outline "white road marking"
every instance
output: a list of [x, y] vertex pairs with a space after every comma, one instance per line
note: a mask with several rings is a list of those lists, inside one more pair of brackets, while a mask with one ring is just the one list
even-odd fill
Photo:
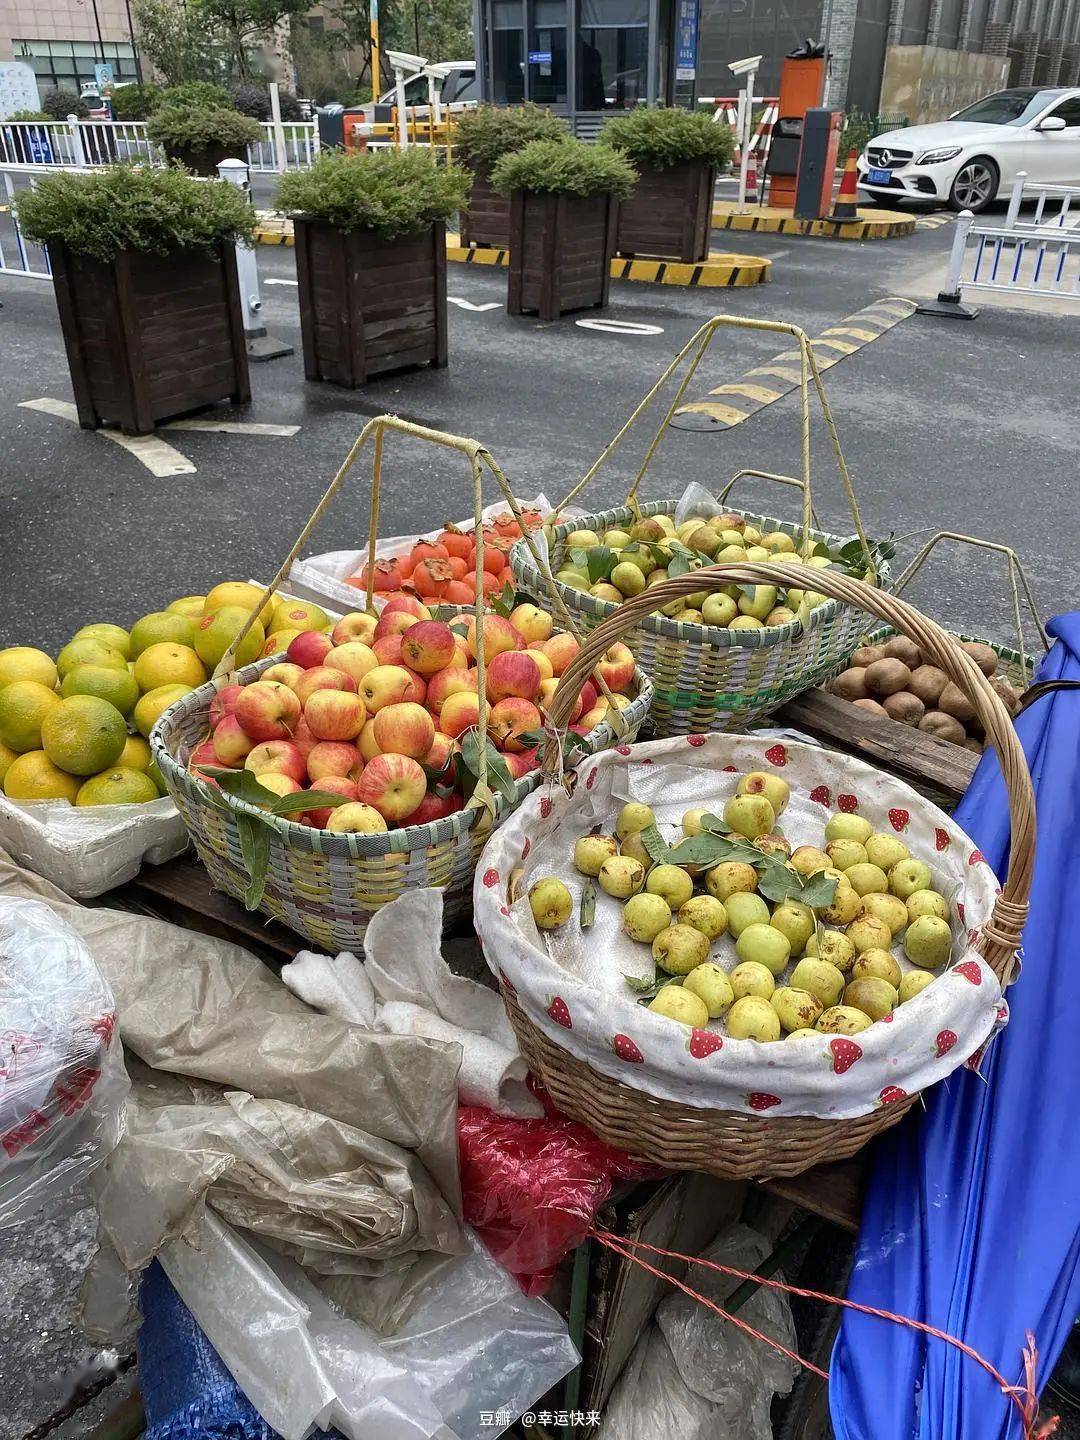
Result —
[[575, 321], [579, 327], [617, 335], [634, 336], [660, 335], [664, 333], [663, 327], [635, 322], [586, 318]]
[[787, 249], [775, 250], [777, 251], [764, 252], [762, 258], [770, 260], [778, 259], [786, 256], [791, 252]]
[[200, 419], [194, 418], [163, 422], [159, 428], [171, 430], [289, 438], [299, 432], [301, 426], [245, 421]]
[[278, 285], [279, 286], [290, 286], [294, 287], [298, 286], [298, 280], [293, 279], [275, 278], [265, 278], [261, 283], [268, 286]]
[[475, 303], [465, 299], [453, 296], [447, 296], [448, 303], [470, 312], [481, 313], [495, 309], [503, 309], [503, 302], [489, 302]]
[[[196, 466], [171, 445], [155, 436], [128, 436], [117, 430], [103, 427], [97, 433], [117, 444], [133, 455], [157, 478], [165, 478], [176, 475], [196, 473]], [[49, 397], [43, 397], [37, 400], [19, 402], [20, 408], [26, 408], [49, 414], [78, 424], [78, 413], [74, 404]]]

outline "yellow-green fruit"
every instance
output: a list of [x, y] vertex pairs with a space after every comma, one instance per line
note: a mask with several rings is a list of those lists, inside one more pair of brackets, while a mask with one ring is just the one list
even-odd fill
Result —
[[820, 958], [806, 957], [795, 966], [789, 981], [794, 988], [807, 991], [815, 997], [824, 1008], [838, 1003], [845, 985], [844, 976], [836, 966]]
[[698, 996], [706, 1006], [709, 1018], [715, 1019], [725, 1014], [734, 1001], [734, 996], [728, 975], [721, 967], [711, 962], [706, 962], [694, 968], [684, 979], [683, 988]]
[[947, 922], [934, 916], [922, 916], [908, 926], [904, 940], [904, 950], [910, 962], [924, 969], [939, 969], [947, 963], [950, 957], [952, 945], [951, 931]]
[[645, 879], [645, 867], [641, 862], [625, 854], [608, 858], [603, 864], [597, 874], [598, 883], [606, 893], [618, 899], [627, 899], [641, 890]]
[[[211, 671], [217, 666], [237, 635], [248, 620], [251, 610], [236, 606], [224, 606], [199, 620], [196, 628], [194, 648], [203, 664]], [[247, 632], [235, 656], [234, 667], [238, 668], [251, 664], [262, 654], [265, 637], [263, 626], [256, 619]]]
[[819, 958], [833, 965], [838, 971], [845, 973], [851, 968], [856, 954], [854, 945], [847, 935], [837, 930], [820, 930], [808, 941], [805, 952], [807, 957]]
[[195, 618], [175, 611], [152, 612], [138, 620], [132, 628], [129, 637], [129, 658], [137, 660], [144, 650], [155, 644], [166, 643], [178, 644], [193, 647], [196, 625]]
[[814, 1024], [822, 1012], [823, 1006], [814, 995], [804, 990], [792, 987], [780, 987], [773, 992], [770, 1002], [780, 1021], [782, 1028], [789, 1032], [810, 1027]]
[[5, 777], [8, 770], [18, 756], [18, 752], [5, 745], [0, 742], [0, 786], [2, 786]]
[[[280, 630], [290, 629], [326, 631], [331, 625], [330, 618], [322, 608], [310, 602], [302, 601], [281, 601], [276, 596], [274, 602], [266, 602], [260, 612], [259, 619], [268, 635]], [[248, 603], [244, 601], [228, 600], [222, 603]], [[268, 621], [267, 614], [272, 603], [273, 608]], [[264, 592], [256, 586], [259, 596]], [[207, 596], [208, 607], [211, 596]]]
[[869, 861], [886, 873], [896, 864], [908, 858], [910, 853], [907, 847], [894, 836], [883, 833], [873, 833], [864, 843]]
[[655, 824], [655, 816], [650, 806], [637, 802], [630, 802], [623, 805], [616, 822], [615, 832], [619, 840], [625, 840], [629, 835], [638, 833]]
[[778, 819], [786, 808], [790, 798], [790, 786], [780, 777], [765, 772], [755, 771], [740, 776], [736, 790], [737, 795], [764, 795], [769, 802], [774, 812], [774, 819]]
[[858, 1009], [845, 1005], [836, 1005], [826, 1010], [817, 1021], [815, 1028], [820, 1033], [844, 1035], [852, 1035], [868, 1029], [872, 1022], [868, 1015]]
[[854, 866], [867, 863], [867, 858], [864, 846], [858, 842], [853, 840], [830, 841], [826, 847], [826, 852], [832, 865], [841, 871], [845, 871]]
[[161, 715], [186, 694], [190, 693], [194, 687], [181, 684], [170, 684], [160, 686], [149, 691], [140, 698], [135, 707], [133, 717], [137, 728], [142, 735], [148, 738]]
[[947, 900], [939, 893], [927, 889], [917, 891], [910, 895], [905, 902], [909, 923], [927, 915], [948, 921], [950, 912]]
[[755, 630], [763, 627], [763, 622], [754, 617], [741, 614], [729, 623], [728, 629], [736, 631], [747, 630]]
[[854, 890], [862, 897], [872, 893], [886, 893], [889, 887], [887, 875], [877, 865], [869, 862], [854, 865], [844, 872], [845, 877]]
[[739, 612], [744, 616], [748, 616], [763, 622], [765, 618], [775, 606], [777, 601], [777, 590], [775, 586], [762, 584], [754, 586], [752, 595], [742, 594], [738, 602]]
[[648, 550], [624, 550], [621, 557], [621, 561], [633, 564], [639, 568], [646, 577], [650, 577], [658, 568], [658, 562]]
[[632, 540], [659, 543], [663, 541], [668, 533], [666, 528], [657, 517], [645, 517], [631, 524], [629, 533]]
[[837, 813], [831, 816], [825, 827], [825, 837], [827, 841], [852, 840], [864, 846], [873, 832], [872, 824], [862, 817], [854, 814]]
[[776, 832], [759, 837], [751, 843], [764, 854], [770, 855], [783, 856], [785, 860], [790, 857], [791, 846], [784, 836]]
[[775, 988], [775, 981], [771, 971], [764, 966], [755, 962], [747, 962], [737, 965], [730, 973], [728, 978], [736, 1001], [749, 996], [769, 1000]]
[[603, 534], [603, 543], [609, 547], [616, 550], [620, 550], [626, 547], [630, 542], [630, 537], [627, 531], [619, 529], [610, 529]]
[[74, 805], [81, 783], [54, 765], [42, 750], [34, 750], [18, 756], [8, 768], [4, 778], [4, 793], [10, 799], [23, 801], [64, 799]]
[[555, 578], [559, 583], [574, 589], [587, 590], [590, 584], [588, 575], [583, 572], [564, 568], [557, 572]]
[[671, 924], [671, 909], [664, 899], [654, 894], [640, 893], [629, 898], [623, 910], [622, 927], [626, 934], [635, 942], [651, 944], [659, 934]]
[[601, 834], [581, 836], [575, 844], [573, 855], [574, 867], [582, 874], [592, 877], [598, 876], [601, 867], [606, 860], [618, 854], [618, 846], [614, 837]]
[[854, 963], [851, 974], [852, 980], [875, 979], [884, 980], [896, 990], [900, 986], [902, 973], [898, 964], [889, 951], [875, 949], [861, 953]]
[[106, 701], [125, 715], [131, 711], [139, 697], [139, 686], [133, 674], [126, 669], [122, 671], [108, 667], [93, 665], [80, 665], [67, 673], [61, 687], [61, 693], [65, 698], [74, 695], [91, 695]]
[[608, 603], [619, 604], [624, 598], [623, 594], [613, 585], [603, 582], [597, 582], [589, 587], [589, 594]]
[[846, 933], [859, 954], [875, 949], [888, 949], [892, 942], [892, 933], [887, 924], [876, 916], [865, 915], [849, 924]]
[[9, 683], [0, 690], [0, 741], [11, 750], [19, 753], [35, 751], [41, 748], [41, 725], [48, 713], [62, 702], [55, 690], [34, 680], [22, 680]]
[[682, 815], [681, 826], [684, 835], [689, 838], [701, 834], [703, 829], [702, 820], [705, 815], [711, 813], [707, 808], [695, 808], [687, 811]]
[[528, 895], [530, 908], [534, 921], [539, 929], [547, 931], [557, 929], [568, 921], [573, 911], [573, 899], [566, 885], [555, 877], [544, 877], [531, 886]]
[[167, 796], [168, 791], [159, 767], [155, 761], [151, 761], [149, 766], [147, 772], [157, 788], [159, 796], [163, 797]]
[[637, 860], [647, 871], [653, 862], [646, 849], [639, 833], [635, 833], [625, 838], [619, 846], [619, 850], [622, 855]]
[[127, 663], [127, 656], [89, 635], [80, 639], [73, 639], [63, 648], [57, 658], [56, 667], [60, 679], [63, 680], [70, 671], [80, 665], [94, 665], [126, 671]]
[[791, 955], [797, 956], [802, 954], [810, 937], [814, 933], [815, 923], [813, 911], [803, 903], [792, 899], [788, 899], [779, 904], [772, 913], [771, 926], [781, 932], [788, 941]]
[[768, 561], [772, 558], [767, 550], [759, 544], [747, 544], [746, 549], [746, 558], [751, 561]]
[[781, 974], [790, 960], [791, 948], [786, 936], [767, 923], [753, 923], [743, 928], [736, 942], [736, 951], [741, 961], [763, 964], [775, 976]]
[[752, 1040], [762, 1043], [774, 1042], [780, 1039], [781, 1027], [779, 1018], [767, 1000], [753, 996], [747, 996], [735, 1001], [727, 1015], [727, 1032], [732, 1039]]
[[573, 530], [567, 535], [565, 543], [568, 550], [575, 549], [585, 549], [592, 548], [600, 544], [600, 537], [594, 530], [588, 529]]
[[141, 804], [158, 799], [157, 787], [148, 775], [139, 770], [118, 766], [93, 776], [81, 785], [75, 803], [79, 807], [119, 804]]
[[708, 1024], [709, 1014], [706, 1004], [699, 996], [686, 991], [685, 986], [672, 984], [664, 986], [650, 1003], [648, 1009], [660, 1015], [691, 1027], [699, 1028]]
[[206, 597], [202, 595], [181, 597], [171, 602], [166, 608], [166, 613], [177, 613], [193, 619], [202, 618]]
[[[786, 606], [776, 606], [765, 618], [764, 623], [766, 627], [772, 627], [790, 624], [797, 618], [796, 613]], [[802, 1033], [813, 1033], [812, 1031]]]
[[742, 891], [732, 893], [724, 903], [727, 917], [729, 931], [736, 941], [750, 925], [768, 926], [770, 918], [769, 908], [760, 895]]
[[721, 538], [718, 532], [710, 526], [700, 525], [683, 541], [693, 550], [712, 558], [721, 546]]
[[180, 684], [193, 688], [204, 683], [208, 677], [205, 667], [192, 647], [170, 642], [162, 642], [146, 648], [135, 662], [134, 676], [141, 690], [146, 692], [165, 685]]
[[128, 735], [125, 741], [124, 747], [116, 763], [117, 767], [133, 769], [144, 772], [148, 772], [153, 762], [149, 744], [143, 737], [135, 735]]
[[879, 1021], [889, 1014], [898, 1002], [897, 989], [887, 981], [880, 978], [862, 978], [850, 981], [845, 990], [843, 1000], [844, 1006], [860, 1010], [874, 1021]]
[[833, 899], [828, 905], [816, 907], [816, 913], [829, 924], [846, 925], [855, 919], [862, 905], [862, 898], [843, 874], [836, 886]]
[[795, 541], [791, 536], [783, 532], [774, 531], [763, 534], [761, 540], [761, 545], [774, 555], [785, 552], [795, 552]]
[[662, 929], [652, 942], [653, 958], [659, 966], [670, 973], [685, 975], [706, 960], [710, 943], [701, 932], [688, 925], [677, 923]]
[[42, 747], [53, 764], [67, 773], [79, 776], [95, 775], [115, 764], [124, 747], [127, 735], [123, 717], [115, 706], [94, 696], [76, 695], [63, 700], [43, 717], [41, 728]]
[[743, 795], [737, 794], [726, 801], [723, 814], [724, 821], [730, 831], [752, 840], [773, 830], [776, 818], [773, 806], [763, 794]]
[[96, 639], [108, 647], [121, 653], [125, 659], [130, 658], [130, 641], [128, 632], [122, 627], [111, 623], [94, 623], [82, 627], [72, 636], [73, 640], [89, 637]]
[[693, 881], [685, 870], [674, 864], [659, 864], [651, 870], [646, 881], [645, 889], [650, 893], [663, 898], [672, 911], [677, 909], [688, 901], [693, 894]]
[[[714, 557], [715, 563], [744, 563], [747, 559], [745, 548], [740, 544], [729, 543], [720, 548]], [[736, 603], [736, 612], [739, 607]]]
[[923, 862], [913, 857], [895, 864], [888, 872], [889, 887], [895, 896], [905, 903], [909, 896], [931, 887], [933, 878], [929, 867]]
[[611, 572], [610, 579], [611, 584], [619, 591], [622, 596], [629, 598], [639, 594], [645, 589], [645, 578], [639, 567], [625, 560], [614, 566]]
[[711, 895], [699, 895], [693, 897], [680, 907], [677, 917], [680, 923], [690, 925], [701, 932], [710, 941], [717, 938], [726, 931], [728, 922], [725, 906]]
[[894, 895], [875, 892], [868, 894], [863, 898], [858, 918], [865, 914], [874, 916], [884, 921], [889, 927], [891, 934], [895, 937], [907, 926], [908, 918], [905, 904]]
[[791, 854], [791, 865], [799, 874], [806, 875], [817, 873], [828, 868], [831, 863], [827, 854], [819, 848], [808, 845], [800, 845]]
[[933, 982], [935, 977], [930, 971], [922, 970], [913, 970], [903, 976], [898, 989], [898, 1002], [902, 1004], [913, 998]]
[[701, 607], [703, 622], [708, 625], [726, 627], [739, 614], [737, 603], [728, 596], [720, 593], [710, 593]]
[[807, 1038], [818, 1039], [820, 1032], [815, 1029], [797, 1029], [788, 1034], [786, 1040], [799, 1040]]
[[[248, 614], [260, 603], [265, 592], [263, 586], [241, 581], [226, 581], [213, 586], [204, 599], [202, 614], [207, 615], [225, 606], [245, 607]], [[283, 604], [280, 596], [274, 595], [261, 605], [259, 619], [266, 629], [274, 610]], [[306, 625], [302, 628], [322, 628]], [[293, 602], [288, 602], [291, 607]]]
[[0, 650], [0, 689], [17, 681], [32, 681], [50, 689], [55, 688], [58, 676], [56, 663], [44, 651], [30, 647], [15, 646]]
[[754, 867], [744, 862], [721, 862], [707, 872], [705, 880], [706, 888], [717, 899], [726, 903], [730, 896], [736, 893], [756, 891], [757, 873]]

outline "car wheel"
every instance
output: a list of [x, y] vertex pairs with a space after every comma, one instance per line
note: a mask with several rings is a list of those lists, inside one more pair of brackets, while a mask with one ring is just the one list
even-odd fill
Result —
[[981, 213], [997, 197], [999, 182], [999, 170], [994, 161], [986, 157], [976, 157], [963, 163], [955, 178], [950, 191], [949, 206], [956, 211], [970, 210], [974, 213]]

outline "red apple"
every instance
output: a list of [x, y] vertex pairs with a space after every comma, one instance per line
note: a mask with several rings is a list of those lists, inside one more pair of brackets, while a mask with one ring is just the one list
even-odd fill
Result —
[[[490, 664], [496, 655], [503, 652], [516, 650], [520, 637], [517, 631], [503, 616], [488, 614], [483, 617], [482, 633], [483, 637], [483, 650], [485, 661]], [[476, 625], [475, 619], [469, 621], [466, 639], [469, 651], [474, 658], [478, 655]]]
[[421, 759], [422, 763], [430, 770], [440, 775], [446, 772], [450, 765], [451, 759], [457, 747], [457, 743], [438, 730], [434, 736], [431, 747], [427, 753]]
[[379, 665], [392, 665], [403, 666], [403, 640], [400, 634], [385, 634], [372, 642], [371, 649]]
[[486, 669], [486, 695], [489, 701], [494, 704], [508, 697], [516, 697], [531, 701], [537, 697], [542, 677], [539, 666], [526, 650], [503, 652], [495, 656]]
[[354, 783], [363, 769], [363, 761], [357, 746], [344, 741], [318, 741], [311, 749], [306, 758], [308, 775], [314, 787], [321, 788], [321, 782], [328, 778], [345, 778]]
[[533, 604], [526, 603], [517, 606], [510, 614], [509, 621], [522, 636], [527, 643], [538, 641], [543, 642], [551, 636], [554, 623], [552, 616]]
[[312, 733], [305, 719], [301, 716], [293, 732], [292, 740], [306, 760], [310, 752], [319, 741]]
[[284, 684], [274, 681], [257, 681], [244, 687], [241, 695], [237, 698], [234, 713], [237, 720], [247, 735], [256, 742], [289, 739], [293, 730], [301, 715], [301, 703], [294, 691]]
[[407, 666], [425, 677], [430, 677], [453, 663], [456, 650], [455, 636], [447, 624], [435, 620], [416, 622], [402, 637], [402, 658]]
[[462, 691], [450, 696], [442, 706], [439, 719], [439, 729], [446, 735], [453, 739], [457, 739], [467, 730], [478, 724], [480, 704], [484, 704], [485, 714], [491, 709], [474, 691]]
[[245, 733], [234, 713], [224, 717], [213, 733], [212, 747], [218, 763], [230, 767], [239, 767], [254, 747], [254, 741]]
[[633, 653], [624, 643], [617, 641], [606, 650], [597, 667], [603, 679], [613, 693], [624, 691], [628, 688], [634, 676], [635, 664]]
[[306, 670], [321, 665], [334, 645], [331, 638], [324, 633], [316, 630], [304, 630], [290, 642], [286, 652], [287, 660]]
[[381, 662], [372, 648], [360, 641], [352, 641], [336, 646], [327, 655], [325, 663], [326, 668], [337, 669], [349, 676], [358, 685], [363, 676]]
[[356, 640], [369, 646], [375, 631], [379, 616], [361, 612], [349, 612], [334, 626], [331, 637], [335, 646], [340, 646]]
[[413, 812], [423, 799], [427, 788], [426, 777], [422, 768], [416, 760], [402, 755], [378, 755], [366, 765], [357, 786], [359, 802], [372, 806], [386, 821], [397, 823]]
[[260, 679], [267, 681], [276, 681], [287, 685], [294, 690], [297, 683], [306, 672], [301, 666], [287, 661], [278, 663], [261, 672]]
[[[291, 777], [276, 771], [264, 771], [257, 778], [259, 785], [279, 797], [294, 793], [300, 792], [303, 787]], [[259, 805], [260, 808], [268, 809], [269, 805]]]
[[584, 682], [579, 693], [582, 713], [591, 709], [599, 697], [600, 691], [594, 680], [590, 679]]
[[577, 641], [571, 634], [561, 633], [552, 636], [543, 643], [542, 649], [551, 662], [555, 676], [560, 677], [577, 654], [580, 647]]
[[382, 616], [399, 612], [410, 614], [418, 620], [431, 620], [431, 611], [417, 597], [401, 593], [390, 595], [381, 612]]
[[373, 722], [373, 717], [369, 717], [356, 742], [363, 760], [365, 764], [376, 756], [382, 753], [375, 737]]
[[304, 758], [297, 746], [289, 741], [269, 741], [255, 746], [246, 757], [243, 767], [261, 779], [263, 774], [272, 773], [285, 775], [300, 783], [306, 779], [307, 771]]
[[232, 715], [235, 709], [236, 702], [244, 687], [234, 683], [222, 687], [214, 697], [210, 704], [209, 711], [209, 721], [212, 729], [216, 729], [217, 725], [227, 716]]
[[536, 747], [519, 753], [504, 753], [503, 759], [512, 778], [516, 780], [522, 778], [538, 767], [538, 761], [536, 755]]
[[350, 741], [359, 735], [366, 719], [366, 711], [364, 701], [359, 695], [341, 690], [319, 689], [308, 698], [304, 708], [304, 717], [312, 733], [319, 740]]
[[386, 705], [412, 699], [413, 675], [406, 667], [380, 664], [368, 672], [359, 683], [359, 692], [369, 713], [374, 714]]
[[541, 715], [536, 706], [529, 701], [518, 697], [507, 697], [494, 705], [488, 718], [488, 731], [497, 747], [512, 753], [522, 752], [530, 746], [521, 742], [520, 736], [540, 729], [543, 723]]
[[296, 683], [295, 692], [302, 706], [306, 706], [308, 699], [316, 692], [323, 689], [356, 693], [358, 687], [356, 681], [342, 671], [328, 666], [318, 666], [304, 672], [303, 677]]
[[442, 795], [428, 793], [416, 809], [401, 821], [402, 828], [412, 825], [430, 823], [446, 817], [462, 806], [461, 798], [452, 794]]
[[477, 692], [477, 671], [455, 666], [438, 671], [428, 682], [425, 700], [427, 707], [437, 718], [440, 713], [443, 705], [450, 695], [464, 691]]
[[[340, 796], [345, 800], [353, 803], [356, 799], [356, 787], [353, 781], [339, 775], [327, 775], [311, 788], [326, 793]], [[339, 807], [325, 806], [304, 812], [298, 817], [299, 821], [318, 829], [326, 828], [329, 819]]]
[[221, 761], [217, 758], [213, 744], [211, 740], [205, 740], [193, 749], [189, 757], [187, 767], [189, 772], [195, 774], [206, 783], [217, 786], [218, 782], [211, 776], [205, 773], [204, 767], [208, 766], [217, 769], [222, 768]]
[[425, 704], [427, 687], [423, 677], [408, 667], [404, 667], [410, 677], [410, 689], [406, 694], [404, 698], [417, 704], [421, 705]]
[[[539, 704], [545, 709], [550, 709], [553, 698], [559, 684], [559, 679], [546, 679], [541, 681], [539, 692]], [[580, 694], [574, 701], [569, 718], [571, 723], [579, 718], [583, 711], [583, 704]]]
[[407, 702], [388, 705], [378, 711], [372, 722], [375, 738], [383, 754], [393, 754], [407, 756], [418, 760], [426, 756], [432, 745], [435, 733], [433, 720], [427, 710], [417, 703]]
[[406, 610], [398, 609], [390, 611], [384, 610], [374, 632], [374, 637], [376, 641], [390, 635], [402, 635], [415, 624], [420, 623], [417, 618]]

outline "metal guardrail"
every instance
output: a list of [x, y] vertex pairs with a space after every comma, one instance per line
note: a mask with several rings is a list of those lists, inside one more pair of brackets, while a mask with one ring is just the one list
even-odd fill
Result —
[[[0, 164], [53, 168], [57, 166], [93, 168], [123, 160], [163, 165], [164, 155], [148, 136], [146, 121], [80, 120], [73, 116], [64, 121], [0, 121]], [[251, 170], [262, 173], [279, 173], [287, 169], [309, 169], [320, 150], [317, 121], [285, 122], [262, 122], [264, 139], [248, 149], [247, 162]]]
[[[34, 175], [42, 173], [40, 167], [24, 165], [8, 165], [0, 162], [0, 276], [8, 275], [33, 280], [51, 280], [51, 272], [47, 252], [42, 248], [27, 242], [20, 229], [13, 203], [16, 190], [14, 178], [21, 174], [29, 176], [32, 185]], [[53, 165], [50, 170], [76, 170], [83, 167]]]

